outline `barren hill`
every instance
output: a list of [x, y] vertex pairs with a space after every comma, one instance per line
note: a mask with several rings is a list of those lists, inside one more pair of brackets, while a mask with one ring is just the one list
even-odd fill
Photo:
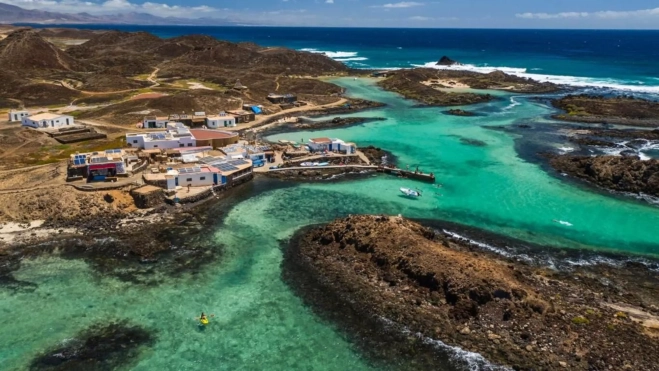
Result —
[[[286, 75], [317, 75], [348, 71], [346, 66], [323, 55], [280, 48], [266, 48], [248, 43], [239, 44], [219, 40], [203, 35], [190, 35], [166, 39], [144, 32], [129, 32], [111, 31], [84, 33], [89, 40], [79, 45], [69, 45], [62, 51], [45, 39], [37, 31], [26, 29], [13, 32], [0, 43], [0, 66], [6, 72], [18, 78], [39, 78], [38, 80], [16, 79], [17, 84], [10, 87], [0, 87], [0, 98], [6, 108], [20, 100], [27, 105], [44, 105], [67, 102], [87, 92], [114, 92], [141, 89], [155, 84], [153, 78], [170, 79], [171, 83], [166, 89], [183, 90], [185, 85], [176, 84], [176, 80], [195, 79], [219, 85], [213, 94], [222, 94], [228, 89], [226, 99], [236, 96], [246, 102], [267, 104], [266, 95], [281, 88], [302, 96], [306, 94], [323, 96], [339, 93], [341, 89], [331, 84], [311, 79], [290, 80]], [[249, 91], [242, 94], [230, 90], [238, 79], [251, 86]], [[77, 33], [52, 30], [40, 32], [47, 36]], [[156, 72], [149, 82], [145, 81], [146, 77]]]
[[73, 58], [63, 51], [59, 50], [52, 44], [43, 39], [36, 31], [30, 30], [19, 30], [8, 35], [4, 40], [0, 41], [0, 68], [10, 71], [28, 71], [39, 74], [50, 71], [77, 71], [81, 72], [86, 70], [88, 66]]

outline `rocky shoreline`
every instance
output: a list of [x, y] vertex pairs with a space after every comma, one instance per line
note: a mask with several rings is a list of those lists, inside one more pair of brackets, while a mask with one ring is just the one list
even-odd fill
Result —
[[557, 155], [550, 158], [550, 165], [558, 171], [588, 182], [609, 190], [640, 195], [644, 194], [655, 197], [659, 197], [659, 160], [642, 160], [636, 156], [590, 156], [568, 155]]
[[353, 117], [343, 118], [338, 116], [331, 119], [323, 121], [313, 121], [306, 119], [303, 117], [299, 118], [297, 122], [287, 123], [282, 124], [266, 129], [262, 135], [270, 135], [282, 133], [301, 131], [312, 131], [339, 128], [343, 128], [360, 125], [371, 122], [383, 121], [387, 119], [379, 117], [369, 118], [371, 117]]
[[227, 211], [234, 205], [262, 189], [276, 187], [285, 187], [285, 183], [271, 184], [255, 180], [239, 187], [220, 193], [216, 197], [179, 207], [161, 207], [142, 214], [109, 213], [77, 219], [49, 219], [41, 226], [30, 231], [27, 237], [10, 243], [6, 242], [0, 245], [0, 286], [15, 291], [35, 289], [31, 283], [18, 281], [13, 276], [13, 272], [19, 268], [22, 260], [51, 253], [63, 259], [84, 259], [98, 274], [111, 276], [136, 284], [159, 284], [153, 272], [160, 272], [166, 276], [175, 277], [185, 274], [194, 274], [209, 264], [216, 263], [222, 256], [223, 249], [215, 243], [206, 231], [221, 222]]
[[[282, 274], [287, 283], [319, 314], [336, 323], [373, 361], [396, 365], [395, 369], [433, 370], [438, 369], [458, 370], [469, 369], [464, 359], [470, 359], [478, 369], [499, 369], [494, 364], [524, 370], [652, 369], [659, 360], [659, 321], [659, 299], [656, 274], [643, 267], [633, 267], [635, 274], [627, 276], [627, 270], [608, 266], [576, 268], [568, 274], [503, 257], [475, 247], [460, 239], [448, 238], [416, 223], [398, 217], [376, 216], [350, 216], [325, 225], [300, 232], [285, 251]], [[452, 346], [483, 355], [491, 364], [476, 356], [460, 357]]]
[[650, 127], [654, 128], [658, 127], [657, 120], [659, 117], [659, 102], [650, 101], [629, 96], [623, 96], [609, 97], [589, 95], [570, 95], [550, 101], [554, 107], [564, 111], [565, 113], [553, 115], [554, 119], [563, 121], [596, 124], [610, 124], [627, 126]]
[[413, 69], [397, 71], [393, 76], [379, 82], [378, 85], [384, 89], [398, 93], [408, 99], [412, 99], [430, 106], [456, 106], [483, 103], [497, 99], [494, 95], [470, 92], [452, 91], [444, 85], [443, 81], [462, 85], [472, 89], [491, 90], [502, 90], [521, 93], [534, 93], [539, 94], [557, 92], [562, 88], [552, 83], [539, 82], [506, 74], [500, 71], [496, 71], [486, 74], [468, 71], [452, 70], [442, 70], [426, 68]]

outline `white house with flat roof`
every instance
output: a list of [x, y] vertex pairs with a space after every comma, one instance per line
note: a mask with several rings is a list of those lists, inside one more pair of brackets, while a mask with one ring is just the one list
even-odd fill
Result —
[[27, 126], [40, 129], [51, 128], [55, 128], [74, 124], [74, 117], [67, 115], [56, 114], [50, 113], [42, 113], [37, 115], [25, 116], [21, 119], [23, 126]]
[[223, 127], [236, 127], [236, 120], [234, 116], [229, 115], [222, 111], [219, 115], [209, 116], [206, 117], [206, 126], [209, 128], [215, 129]]
[[143, 120], [142, 128], [148, 129], [149, 128], [164, 128], [166, 127], [168, 122], [169, 122], [169, 118], [165, 116], [164, 117], [152, 116], [146, 116]]
[[8, 115], [8, 121], [11, 122], [21, 122], [23, 118], [29, 116], [29, 115], [28, 111], [23, 110], [19, 111], [15, 110], [11, 110]]
[[349, 142], [344, 142], [343, 140], [336, 138], [331, 138], [324, 137], [320, 138], [313, 138], [308, 141], [307, 145], [313, 152], [324, 151], [337, 152], [349, 154], [354, 154], [356, 151], [356, 144]]
[[135, 148], [148, 149], [167, 149], [187, 147], [196, 147], [196, 139], [187, 127], [181, 123], [170, 123], [167, 124], [167, 130], [163, 131], [158, 131], [143, 133], [126, 133], [126, 139], [127, 145]]

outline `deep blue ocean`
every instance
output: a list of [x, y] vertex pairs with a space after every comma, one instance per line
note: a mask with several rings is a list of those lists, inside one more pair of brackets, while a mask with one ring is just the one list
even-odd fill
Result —
[[282, 46], [300, 50], [322, 52], [355, 68], [395, 68], [433, 65], [444, 55], [465, 64], [459, 68], [486, 72], [496, 69], [509, 73], [541, 80], [577, 86], [595, 86], [655, 93], [659, 93], [659, 31], [591, 30], [512, 30], [490, 29], [407, 29], [239, 27], [92, 25], [69, 25], [64, 27], [99, 29], [116, 29], [124, 31], [147, 31], [162, 37], [172, 37], [189, 34], [203, 34], [234, 42], [247, 41], [266, 46]]

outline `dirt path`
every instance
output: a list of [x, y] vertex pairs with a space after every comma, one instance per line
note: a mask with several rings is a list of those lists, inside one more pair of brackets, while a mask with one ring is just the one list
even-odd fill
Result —
[[160, 86], [160, 84], [157, 80], [157, 75], [159, 71], [159, 69], [157, 66], [152, 73], [147, 78], [147, 80], [154, 84], [150, 87], [152, 88], [155, 87]]
[[347, 102], [347, 99], [343, 98], [335, 102], [329, 104], [321, 105], [309, 105], [290, 109], [271, 115], [258, 117], [256, 120], [245, 124], [240, 124], [239, 126], [228, 128], [224, 128], [224, 130], [233, 131], [238, 131], [251, 128], [259, 127], [259, 129], [262, 129], [273, 126], [278, 125], [278, 123], [274, 122], [263, 126], [264, 122], [293, 114], [307, 111], [311, 111], [343, 105]]
[[274, 82], [276, 83], [276, 86], [275, 91], [279, 91], [280, 85], [278, 81], [281, 75], [277, 75]]
[[10, 101], [17, 102], [19, 105], [19, 107], [24, 107], [24, 105], [23, 101], [19, 100], [20, 99], [10, 98], [5, 98]]
[[87, 119], [86, 119], [78, 121], [83, 124], [96, 127], [103, 128], [111, 127], [120, 129], [125, 132], [132, 131], [141, 131], [145, 129], [143, 129], [135, 127], [125, 126], [114, 124]]
[[[89, 95], [104, 95], [125, 93], [142, 90], [144, 88], [127, 89], [123, 90], [111, 91], [96, 92], [81, 90], [74, 87], [65, 81], [61, 79], [60, 84], [65, 88]], [[156, 79], [159, 68], [156, 67], [152, 73], [148, 76], [147, 80], [153, 84], [149, 88], [158, 87], [160, 84]]]
[[0, 158], [4, 158], [14, 153], [25, 146], [34, 142], [36, 140], [32, 139], [31, 140], [27, 140], [27, 141], [1, 154], [0, 153]]

